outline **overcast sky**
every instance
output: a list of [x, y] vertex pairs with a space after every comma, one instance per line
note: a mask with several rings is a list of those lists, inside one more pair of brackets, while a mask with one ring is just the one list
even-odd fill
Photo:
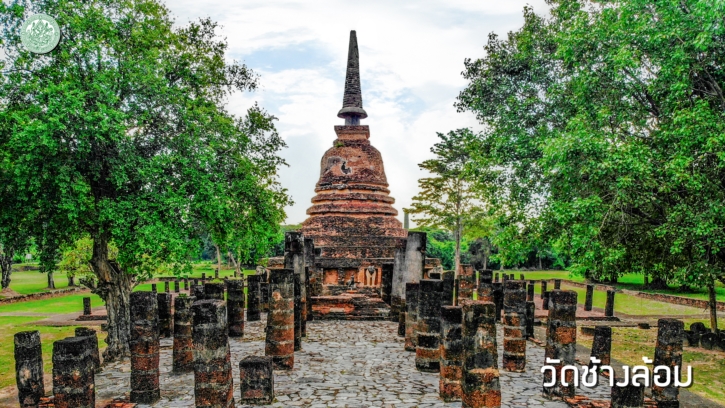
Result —
[[342, 1], [320, 0], [309, 1], [259, 0], [168, 0], [167, 4], [180, 26], [200, 17], [210, 17], [221, 24], [220, 34], [229, 41], [228, 58], [241, 61], [261, 75], [259, 90], [230, 98], [228, 109], [241, 116], [255, 101], [278, 118], [277, 127], [288, 146], [281, 154], [290, 165], [281, 171], [281, 182], [296, 203], [287, 208], [287, 224], [304, 222], [319, 174], [321, 157], [337, 138], [332, 127], [345, 122], [335, 116], [341, 107], [350, 30], [356, 30], [359, 47], [363, 105], [369, 116], [362, 123], [370, 126], [371, 144], [381, 151], [392, 196], [402, 222], [402, 209], [409, 206], [418, 189], [417, 180], [425, 174], [416, 165], [431, 156], [430, 148], [437, 140], [436, 133], [464, 127], [480, 128], [471, 113], [457, 113], [453, 105], [458, 94], [467, 84], [461, 75], [464, 59], [483, 57], [483, 47], [491, 31], [505, 37], [507, 32], [518, 28], [523, 24], [522, 9], [527, 4], [533, 5], [535, 11], [543, 12], [547, 9], [543, 0], [473, 1], [436, 0], [392, 1]]

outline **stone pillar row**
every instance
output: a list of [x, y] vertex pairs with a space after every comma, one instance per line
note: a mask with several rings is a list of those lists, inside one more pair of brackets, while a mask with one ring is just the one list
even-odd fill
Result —
[[441, 321], [441, 298], [443, 281], [438, 279], [425, 279], [420, 281], [419, 286], [417, 330], [417, 339], [415, 363], [418, 370], [425, 372], [439, 372], [440, 366], [440, 343]]

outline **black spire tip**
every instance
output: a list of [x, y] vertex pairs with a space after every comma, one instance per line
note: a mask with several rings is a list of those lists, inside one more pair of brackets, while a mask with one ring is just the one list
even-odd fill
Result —
[[356, 30], [350, 31], [350, 37], [347, 66], [344, 96], [343, 97], [343, 107], [338, 113], [338, 118], [345, 118], [345, 125], [359, 125], [359, 120], [367, 117], [367, 112], [363, 109], [360, 83], [359, 62], [359, 54], [356, 35]]

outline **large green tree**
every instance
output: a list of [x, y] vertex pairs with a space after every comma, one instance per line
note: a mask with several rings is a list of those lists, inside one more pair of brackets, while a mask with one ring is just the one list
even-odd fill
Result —
[[506, 214], [520, 214], [519, 223], [541, 233], [558, 251], [570, 257], [575, 271], [597, 278], [614, 278], [626, 272], [641, 272], [675, 282], [709, 287], [714, 303], [714, 281], [723, 277], [725, 230], [725, 138], [724, 95], [725, 27], [722, 23], [724, 3], [693, 0], [662, 1], [628, 0], [613, 1], [551, 0], [551, 18], [545, 18], [525, 9], [525, 25], [502, 40], [491, 36], [483, 59], [466, 61], [465, 76], [472, 82], [460, 95], [458, 108], [475, 112], [486, 125], [479, 154], [473, 158], [482, 181], [505, 199]]
[[[217, 36], [217, 25], [206, 18], [177, 27], [165, 6], [155, 0], [46, 0], [29, 3], [22, 1], [0, 4], [0, 44], [4, 51], [0, 97], [0, 173], [16, 194], [13, 200], [22, 200], [45, 271], [54, 269], [62, 247], [87, 234], [93, 242], [89, 263], [98, 281], [95, 291], [104, 300], [108, 313], [107, 360], [128, 356], [129, 320], [129, 295], [139, 275], [152, 263], [174, 264], [177, 271], [188, 268], [189, 259], [199, 250], [201, 233], [210, 232], [216, 242], [233, 242], [242, 249], [266, 244], [284, 218], [283, 207], [290, 201], [276, 179], [277, 168], [284, 163], [276, 154], [284, 144], [272, 125], [273, 117], [255, 105], [241, 119], [226, 111], [223, 104], [232, 92], [254, 90], [258, 77], [246, 66], [226, 60], [226, 41]], [[59, 46], [44, 56], [28, 52], [20, 42], [20, 26], [27, 17], [40, 11], [55, 17], [63, 33]], [[119, 249], [116, 260], [108, 257], [111, 243]], [[3, 190], [0, 207], [10, 199]]]
[[466, 224], [470, 221], [476, 219], [476, 213], [483, 210], [483, 205], [469, 178], [466, 170], [476, 138], [474, 133], [469, 129], [459, 129], [446, 134], [438, 133], [439, 141], [430, 150], [436, 156], [419, 164], [420, 168], [430, 173], [430, 177], [422, 177], [418, 182], [420, 191], [413, 199], [412, 206], [405, 211], [418, 216], [414, 219], [419, 225], [425, 227], [444, 228], [453, 233], [455, 243], [454, 270], [457, 275], [461, 260], [461, 242]]

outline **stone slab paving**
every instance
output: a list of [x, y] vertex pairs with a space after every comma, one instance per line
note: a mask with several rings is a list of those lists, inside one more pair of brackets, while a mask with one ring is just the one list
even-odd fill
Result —
[[[308, 323], [308, 337], [303, 344], [303, 350], [295, 353], [295, 369], [289, 372], [275, 371], [276, 401], [272, 407], [385, 407], [389, 408], [416, 407], [460, 407], [462, 403], [444, 403], [438, 397], [438, 375], [418, 372], [415, 368], [414, 353], [404, 351], [402, 338], [397, 337], [397, 322], [372, 322], [314, 321]], [[566, 407], [565, 403], [549, 401], [540, 396], [542, 376], [539, 370], [544, 360], [544, 348], [529, 342], [527, 346], [528, 365], [525, 373], [501, 372], [502, 407]], [[152, 407], [194, 407], [193, 373], [179, 375], [171, 374], [172, 339], [162, 339], [160, 362], [161, 400]], [[130, 363], [126, 361], [107, 365], [102, 373], [96, 375], [97, 401], [127, 397], [130, 389]], [[239, 393], [238, 379], [239, 375], [238, 362], [247, 355], [264, 355], [264, 318], [259, 322], [246, 322], [244, 339], [230, 339], [235, 382], [234, 396], [238, 399]], [[599, 386], [592, 390], [580, 388], [577, 393], [595, 399], [608, 399], [609, 391], [607, 386]], [[499, 325], [499, 366], [502, 358], [502, 331]]]

